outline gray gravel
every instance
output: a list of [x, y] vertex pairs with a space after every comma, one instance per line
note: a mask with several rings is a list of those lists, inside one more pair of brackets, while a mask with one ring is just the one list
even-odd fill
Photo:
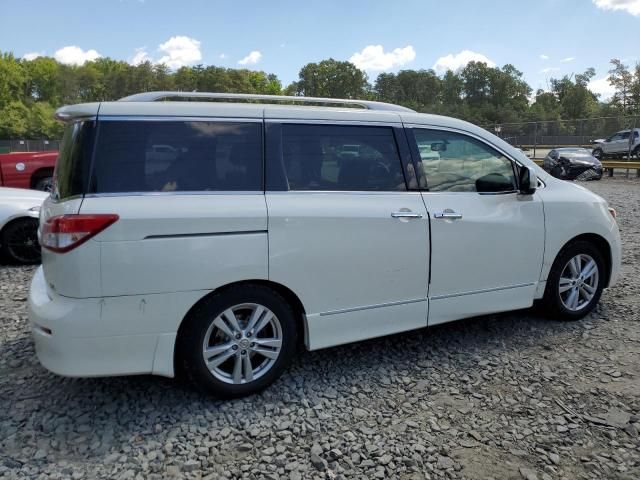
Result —
[[0, 265], [0, 478], [103, 478], [126, 479], [196, 478], [287, 478], [291, 479], [382, 478], [431, 479], [439, 478], [500, 479], [640, 479], [640, 326], [638, 322], [640, 239], [640, 180], [606, 179], [585, 185], [605, 197], [618, 210], [624, 245], [624, 277], [614, 289], [606, 292], [598, 309], [585, 320], [569, 324], [549, 321], [530, 311], [484, 317], [324, 351], [301, 354], [289, 372], [263, 394], [239, 401], [217, 402], [168, 379], [145, 377], [98, 379], [65, 379], [49, 373], [38, 364], [27, 325], [25, 300], [32, 269]]

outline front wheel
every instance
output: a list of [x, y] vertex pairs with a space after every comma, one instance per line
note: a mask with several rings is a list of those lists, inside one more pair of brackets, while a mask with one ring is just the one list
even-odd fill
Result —
[[2, 252], [10, 261], [22, 264], [31, 264], [40, 262], [41, 258], [41, 251], [37, 236], [37, 232], [39, 223], [37, 219], [31, 218], [23, 218], [14, 221], [5, 226], [1, 233], [0, 243], [2, 244]]
[[596, 159], [600, 160], [604, 159], [604, 154], [602, 149], [601, 148], [597, 148], [592, 151], [592, 153], [593, 157], [598, 158]]
[[577, 320], [584, 317], [594, 309], [600, 298], [604, 287], [606, 274], [605, 263], [600, 251], [587, 241], [575, 241], [566, 246], [559, 254], [554, 262], [547, 281], [543, 303], [552, 317], [562, 320]]
[[235, 398], [259, 392], [278, 378], [290, 362], [296, 350], [297, 330], [293, 310], [281, 296], [270, 288], [259, 285], [244, 285], [234, 287], [205, 299], [188, 316], [177, 340], [177, 357], [181, 370], [198, 389], [222, 398]]

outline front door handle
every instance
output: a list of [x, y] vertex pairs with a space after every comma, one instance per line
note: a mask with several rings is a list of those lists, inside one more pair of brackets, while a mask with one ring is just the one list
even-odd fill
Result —
[[422, 218], [422, 214], [409, 211], [400, 211], [396, 212], [392, 212], [390, 217], [397, 218]]
[[451, 220], [456, 219], [462, 219], [462, 214], [458, 213], [455, 212], [449, 209], [448, 209], [441, 212], [434, 212], [434, 218], [439, 219], [447, 219]]

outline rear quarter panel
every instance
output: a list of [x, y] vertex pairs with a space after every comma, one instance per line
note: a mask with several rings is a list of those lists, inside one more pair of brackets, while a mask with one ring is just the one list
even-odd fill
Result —
[[117, 213], [120, 217], [118, 221], [96, 236], [94, 243], [99, 244], [101, 296], [135, 295], [200, 290], [213, 290], [221, 286], [238, 281], [268, 278], [268, 250], [266, 205], [263, 193], [255, 194], [236, 194], [152, 195], [113, 197], [85, 198], [80, 213]]

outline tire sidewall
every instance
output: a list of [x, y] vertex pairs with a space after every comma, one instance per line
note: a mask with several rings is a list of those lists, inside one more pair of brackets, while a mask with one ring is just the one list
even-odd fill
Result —
[[[297, 329], [293, 311], [284, 299], [271, 288], [260, 286], [240, 286], [234, 287], [205, 299], [190, 312], [179, 334], [177, 352], [181, 370], [198, 389], [221, 398], [235, 398], [259, 392], [275, 381], [289, 364], [296, 350], [297, 338]], [[226, 309], [244, 303], [255, 303], [269, 308], [279, 320], [282, 329], [283, 341], [279, 356], [268, 372], [250, 383], [237, 385], [226, 383], [214, 377], [206, 366], [202, 353], [202, 346], [208, 329], [215, 318]]]
[[[564, 247], [555, 260], [548, 278], [545, 293], [545, 303], [552, 316], [560, 320], [577, 320], [582, 318], [589, 314], [595, 307], [599, 301], [606, 281], [606, 268], [604, 259], [599, 250], [590, 243], [585, 241], [575, 241]], [[562, 301], [559, 290], [559, 283], [561, 274], [570, 259], [580, 254], [587, 254], [597, 263], [599, 276], [597, 289], [595, 295], [587, 305], [578, 311], [572, 311], [566, 308]]]

